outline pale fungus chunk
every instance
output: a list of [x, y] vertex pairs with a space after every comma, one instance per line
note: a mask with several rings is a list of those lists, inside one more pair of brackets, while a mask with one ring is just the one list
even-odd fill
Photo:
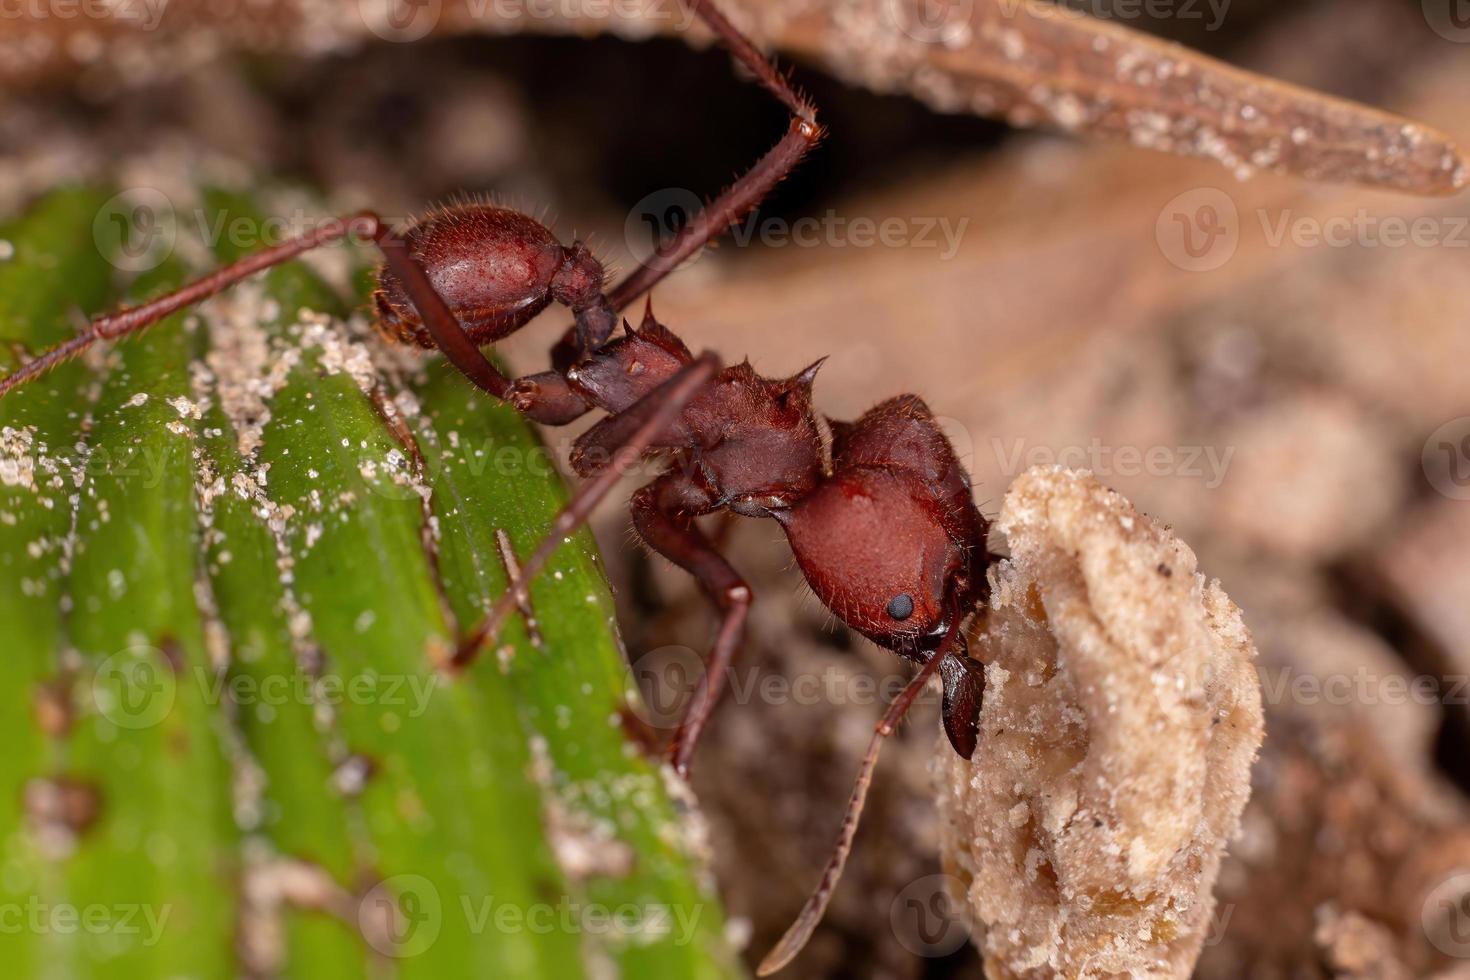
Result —
[[1250, 767], [1264, 734], [1254, 644], [1237, 608], [1214, 582], [1205, 582], [1190, 548], [1086, 473], [1039, 467], [1019, 477], [1007, 494], [998, 524], [1012, 556], [994, 567], [992, 607], [972, 639], [972, 653], [988, 665], [979, 748], [971, 761], [936, 750], [944, 863], [965, 891], [962, 902], [990, 978], [1187, 978], [1215, 924], [1213, 886], [1227, 842], [1235, 834], [1250, 791]]

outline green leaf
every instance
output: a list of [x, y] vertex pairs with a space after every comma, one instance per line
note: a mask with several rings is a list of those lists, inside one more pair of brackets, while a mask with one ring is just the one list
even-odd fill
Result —
[[[567, 495], [545, 446], [514, 411], [486, 399], [435, 358], [420, 366], [385, 355], [346, 301], [299, 263], [277, 268], [88, 362], [70, 365], [0, 402], [0, 608], [9, 636], [0, 838], [0, 950], [21, 976], [571, 976], [718, 977], [742, 972], [722, 941], [723, 922], [665, 774], [630, 749], [617, 718], [629, 692], [608, 591], [587, 533], [565, 545], [530, 590], [537, 630], [518, 622], [462, 676], [441, 670], [457, 638], [507, 585], [502, 546], [528, 554]], [[0, 268], [0, 335], [35, 350], [68, 335], [68, 311], [153, 296], [197, 273], [179, 258], [197, 251], [188, 241], [114, 297], [111, 268], [93, 232], [106, 192], [58, 192], [0, 233], [15, 252]], [[270, 229], [247, 196], [206, 189], [173, 219], [180, 231], [225, 229], [213, 258], [227, 262], [246, 252], [237, 229]], [[10, 908], [44, 910], [8, 929]]]

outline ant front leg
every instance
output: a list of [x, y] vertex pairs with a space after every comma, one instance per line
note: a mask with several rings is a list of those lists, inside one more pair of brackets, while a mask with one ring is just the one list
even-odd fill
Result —
[[703, 673], [669, 748], [672, 764], [681, 777], [687, 778], [689, 763], [695, 746], [726, 684], [726, 675], [741, 644], [745, 624], [753, 595], [748, 585], [694, 523], [694, 514], [711, 510], [708, 496], [683, 473], [671, 472], [635, 493], [631, 502], [634, 527], [649, 546], [694, 576], [719, 612], [722, 621]]
[[0, 380], [0, 397], [86, 351], [98, 341], [112, 341], [140, 332], [175, 313], [215, 295], [257, 273], [299, 257], [303, 253], [355, 234], [373, 240], [381, 233], [382, 224], [375, 214], [364, 212], [350, 218], [333, 220], [306, 234], [247, 256], [204, 277], [148, 302], [93, 318], [73, 338], [46, 351]]
[[142, 331], [181, 310], [197, 304], [254, 275], [297, 258], [308, 251], [355, 236], [378, 245], [391, 269], [400, 277], [425, 326], [449, 360], [477, 386], [498, 398], [505, 398], [511, 382], [486, 359], [454, 317], [402, 240], [372, 212], [363, 212], [346, 219], [334, 219], [305, 234], [250, 255], [156, 299], [92, 319], [75, 337], [42, 353], [0, 381], [0, 397], [82, 353], [100, 341], [114, 341]]

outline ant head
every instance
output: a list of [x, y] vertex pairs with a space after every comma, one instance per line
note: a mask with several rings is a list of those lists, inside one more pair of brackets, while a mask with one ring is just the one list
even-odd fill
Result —
[[942, 640], [955, 618], [966, 614], [975, 599], [969, 552], [973, 542], [957, 541], [941, 507], [916, 474], [898, 469], [874, 467], [843, 468], [791, 508], [772, 514], [783, 526], [802, 571], [818, 597], [845, 622], [880, 645], [919, 660]]
[[915, 396], [902, 396], [877, 405], [854, 423], [833, 422], [832, 475], [788, 509], [771, 514], [784, 526], [798, 562], [817, 595], [848, 624], [881, 645], [918, 660], [942, 639], [947, 629], [984, 597], [989, 554], [985, 545], [987, 525], [974, 506], [968, 477], [927, 406]]

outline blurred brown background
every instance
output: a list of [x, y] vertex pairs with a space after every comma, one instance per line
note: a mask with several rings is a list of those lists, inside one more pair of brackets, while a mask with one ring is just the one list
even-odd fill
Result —
[[[991, 513], [1010, 479], [1033, 462], [1085, 466], [1180, 533], [1243, 609], [1261, 648], [1269, 732], [1243, 834], [1221, 879], [1218, 920], [1197, 975], [1214, 978], [1470, 976], [1470, 761], [1470, 275], [1470, 207], [1465, 196], [1427, 199], [1267, 175], [1242, 183], [1217, 164], [1046, 134], [1016, 134], [999, 122], [937, 114], [905, 97], [876, 95], [799, 64], [833, 135], [747, 226], [748, 244], [726, 240], [656, 291], [659, 316], [688, 339], [780, 376], [830, 353], [817, 385], [819, 405], [838, 418], [905, 390], [920, 393], [947, 424]], [[271, 54], [271, 35], [235, 56], [217, 42], [187, 56], [157, 41], [165, 69], [77, 76], [45, 57], [8, 62], [17, 82], [0, 101], [0, 209], [113, 161], [143, 168], [178, 159], [310, 186], [335, 205], [409, 216], [456, 193], [485, 193], [551, 217], [624, 271], [670, 208], [715, 190], [775, 140], [784, 114], [731, 72], [726, 57], [667, 40], [509, 36], [325, 45], [313, 56]], [[759, 594], [741, 683], [770, 674], [837, 679], [817, 704], [748, 695], [720, 711], [695, 772], [736, 939], [757, 955], [783, 930], [820, 868], [878, 704], [851, 696], [854, 675], [893, 676], [893, 659], [844, 634], [801, 588], [775, 526], [744, 521], [730, 543]], [[1470, 31], [1448, 31], [1432, 0], [1236, 1], [1212, 29], [1210, 9], [1147, 20], [1135, 4], [1115, 9], [1118, 22], [1179, 39], [1239, 65], [1419, 118], [1470, 144]], [[978, 977], [970, 947], [915, 941], [894, 898], [938, 870], [928, 781], [934, 719], [920, 718], [885, 760], [850, 872], [804, 966], [807, 976]], [[617, 507], [603, 514], [600, 537], [618, 583], [630, 658], [673, 644], [702, 650], [712, 623], [690, 583], [632, 548]], [[539, 370], [560, 321], [523, 330], [502, 352], [518, 370]]]

